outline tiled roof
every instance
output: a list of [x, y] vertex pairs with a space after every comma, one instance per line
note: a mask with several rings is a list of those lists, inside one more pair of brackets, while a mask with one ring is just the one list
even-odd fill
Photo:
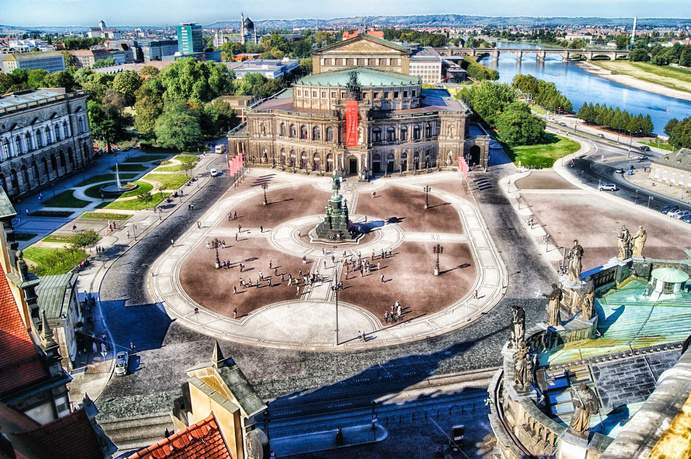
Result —
[[78, 458], [83, 459], [99, 459], [104, 457], [104, 446], [99, 441], [99, 437], [83, 409], [79, 409], [68, 415], [42, 426], [35, 430], [22, 433], [16, 433], [12, 435], [12, 441], [21, 443], [28, 446], [34, 451], [52, 451], [50, 457], [56, 459]]
[[0, 264], [0, 396], [21, 387], [35, 383], [49, 377], [48, 373], [21, 318], [18, 307], [10, 288], [7, 277], [2, 266]]
[[350, 79], [350, 75], [353, 71], [357, 73], [358, 84], [363, 87], [414, 85], [420, 84], [419, 77], [403, 74], [378, 70], [362, 67], [355, 67], [349, 69], [312, 74], [304, 77], [297, 82], [297, 85], [324, 86], [346, 87]]
[[211, 459], [232, 459], [213, 414], [203, 420], [188, 427], [183, 431], [177, 432], [162, 440], [129, 456], [129, 459], [194, 459], [198, 458]]

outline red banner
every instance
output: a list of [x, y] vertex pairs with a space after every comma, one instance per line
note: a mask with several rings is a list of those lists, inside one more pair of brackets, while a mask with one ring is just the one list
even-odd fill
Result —
[[353, 147], [358, 145], [358, 132], [359, 124], [358, 101], [350, 100], [346, 101], [345, 114], [345, 143], [347, 147]]
[[459, 170], [463, 175], [466, 179], [468, 174], [469, 170], [469, 167], [467, 163], [462, 155], [459, 155]]

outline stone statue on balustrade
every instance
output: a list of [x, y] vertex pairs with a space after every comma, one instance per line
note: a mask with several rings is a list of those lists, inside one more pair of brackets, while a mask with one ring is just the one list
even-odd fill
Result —
[[622, 261], [631, 258], [632, 254], [632, 248], [633, 246], [631, 233], [629, 231], [626, 226], [622, 226], [619, 232], [618, 237], [618, 253], [617, 258]]
[[581, 315], [582, 320], [589, 320], [593, 317], [594, 313], [594, 308], [595, 288], [592, 280], [587, 283], [587, 284], [584, 292], [581, 297], [580, 309]]
[[542, 295], [548, 298], [547, 313], [547, 324], [550, 326], [556, 327], [560, 325], [560, 308], [561, 302], [563, 298], [563, 294], [562, 290], [560, 286], [556, 284], [552, 284], [552, 292], [548, 295]]
[[510, 346], [516, 348], [517, 348], [520, 341], [524, 341], [525, 337], [525, 312], [523, 308], [517, 305], [512, 305], [512, 325]]
[[647, 241], [647, 231], [643, 226], [639, 226], [637, 233], [633, 237], [633, 244], [632, 253], [633, 257], [643, 257], [643, 252], [645, 245]]
[[532, 371], [533, 367], [531, 359], [529, 357], [529, 352], [526, 344], [524, 340], [520, 340], [514, 354], [514, 382], [518, 389], [522, 391], [530, 388], [532, 381]]
[[598, 398], [592, 388], [585, 384], [581, 384], [571, 388], [572, 401], [575, 409], [570, 422], [569, 429], [578, 436], [587, 438], [590, 427], [590, 417], [599, 410], [599, 403]]
[[572, 248], [570, 248], [567, 254], [567, 272], [568, 278], [571, 283], [578, 283], [580, 280], [580, 276], [582, 269], [582, 259], [584, 252], [583, 247], [579, 244], [578, 240], [574, 240]]

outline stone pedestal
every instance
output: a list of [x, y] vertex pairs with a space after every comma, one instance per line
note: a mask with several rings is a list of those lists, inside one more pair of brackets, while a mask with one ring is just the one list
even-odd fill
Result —
[[559, 445], [556, 457], [558, 459], [586, 459], [588, 456], [588, 439], [577, 435], [568, 430], [559, 438]]

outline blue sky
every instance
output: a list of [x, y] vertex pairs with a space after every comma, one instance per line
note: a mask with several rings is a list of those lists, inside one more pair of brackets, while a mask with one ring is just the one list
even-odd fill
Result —
[[29, 25], [92, 25], [102, 18], [109, 24], [168, 24], [189, 21], [204, 23], [220, 20], [237, 18], [241, 11], [255, 19], [281, 18], [303, 18], [307, 17], [326, 18], [347, 16], [446, 13], [498, 16], [569, 16], [640, 17], [691, 17], [691, 0], [488, 0], [480, 2], [449, 0], [214, 0], [0, 0], [0, 24]]

